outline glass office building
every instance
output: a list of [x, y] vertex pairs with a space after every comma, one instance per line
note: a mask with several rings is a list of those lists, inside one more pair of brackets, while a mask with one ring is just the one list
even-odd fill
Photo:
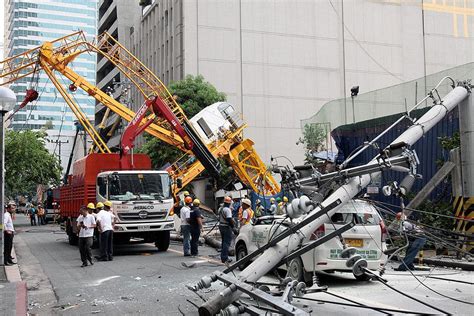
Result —
[[[44, 42], [54, 40], [80, 30], [84, 31], [88, 39], [95, 38], [97, 31], [97, 0], [44, 0], [40, 1], [10, 0], [5, 0], [6, 5], [5, 38], [5, 58], [13, 56], [39, 46]], [[44, 129], [48, 134], [48, 149], [60, 156], [64, 168], [70, 154], [76, 128], [74, 124], [75, 116], [45, 73], [41, 70], [36, 90], [40, 95], [39, 99], [17, 112], [10, 125], [13, 130], [35, 130]], [[96, 71], [96, 54], [82, 54], [69, 65], [72, 69], [95, 85]], [[75, 101], [90, 119], [94, 118], [95, 101], [79, 88], [76, 92], [71, 93]], [[18, 102], [24, 100], [25, 90], [29, 88], [32, 81], [31, 76], [16, 81], [9, 87], [17, 94]], [[69, 80], [60, 74], [56, 73], [58, 80], [67, 88], [70, 84]]]

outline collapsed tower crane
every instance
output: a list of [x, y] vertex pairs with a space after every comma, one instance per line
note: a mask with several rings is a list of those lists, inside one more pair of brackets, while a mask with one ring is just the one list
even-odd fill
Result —
[[[138, 122], [138, 126], [150, 134], [186, 153], [195, 155], [199, 160], [173, 164], [170, 172], [174, 179], [181, 179], [183, 187], [207, 168], [212, 172], [217, 172], [219, 168], [216, 158], [221, 157], [227, 160], [241, 181], [255, 192], [266, 195], [273, 195], [280, 191], [279, 186], [254, 149], [252, 140], [241, 138], [245, 124], [232, 124], [228, 130], [223, 131], [214, 142], [203, 144], [181, 108], [158, 77], [151, 71], [113, 37], [107, 33], [100, 34], [95, 41], [88, 41], [82, 31], [78, 31], [7, 59], [0, 62], [1, 76], [4, 85], [24, 77], [32, 75], [39, 71], [44, 70], [92, 139], [95, 148], [103, 154], [111, 151], [66, 90], [58, 81], [55, 72], [59, 73], [70, 80], [73, 87], [82, 89], [99, 102], [128, 122], [134, 120], [135, 112], [122, 104], [75, 72], [69, 65], [76, 57], [83, 53], [96, 53], [114, 64], [131, 82], [147, 101], [153, 100], [162, 107], [160, 117], [149, 105]], [[184, 134], [177, 132], [173, 120], [186, 130]], [[185, 135], [193, 135], [193, 145], [187, 140]], [[175, 192], [180, 190], [175, 184]]]

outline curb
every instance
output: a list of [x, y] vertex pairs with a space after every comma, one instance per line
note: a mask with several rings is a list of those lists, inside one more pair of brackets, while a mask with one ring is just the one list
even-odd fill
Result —
[[[16, 316], [26, 316], [27, 314], [28, 299], [27, 294], [27, 286], [26, 282], [22, 281], [18, 264], [11, 266], [4, 266], [6, 277], [9, 283], [16, 283], [16, 300], [15, 302]], [[11, 252], [15, 258], [18, 258], [15, 252], [14, 245]]]

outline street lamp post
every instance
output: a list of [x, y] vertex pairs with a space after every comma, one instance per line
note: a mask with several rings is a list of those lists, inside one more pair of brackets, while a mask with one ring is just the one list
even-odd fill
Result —
[[14, 92], [10, 89], [4, 87], [0, 87], [0, 210], [1, 208], [0, 215], [0, 227], [1, 231], [0, 238], [0, 265], [3, 265], [4, 261], [3, 254], [4, 240], [3, 235], [4, 229], [3, 225], [4, 211], [4, 207], [5, 203], [4, 198], [4, 177], [5, 173], [4, 160], [4, 141], [5, 137], [4, 128], [4, 118], [5, 114], [12, 110], [16, 102], [16, 97]]
[[351, 88], [351, 92], [352, 108], [353, 119], [353, 123], [355, 123], [355, 105], [354, 100], [357, 95], [358, 95], [359, 91], [359, 86], [355, 86]]

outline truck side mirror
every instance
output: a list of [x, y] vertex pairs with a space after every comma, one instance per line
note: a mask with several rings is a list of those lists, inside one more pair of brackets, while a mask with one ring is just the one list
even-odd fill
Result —
[[176, 181], [177, 188], [181, 189], [183, 186], [182, 179], [180, 178], [179, 177]]

